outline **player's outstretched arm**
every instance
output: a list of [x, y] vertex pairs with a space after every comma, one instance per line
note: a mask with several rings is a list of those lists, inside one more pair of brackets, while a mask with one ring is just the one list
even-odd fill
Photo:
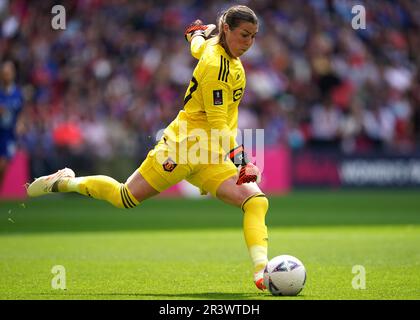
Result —
[[186, 28], [185, 33], [185, 38], [190, 44], [192, 40], [192, 39], [196, 37], [196, 36], [200, 36], [206, 39], [209, 37], [212, 32], [212, 31], [217, 27], [213, 24], [204, 25], [202, 21], [198, 19], [197, 19]]
[[200, 59], [204, 46], [203, 45], [205, 41], [216, 27], [214, 24], [204, 25], [201, 20], [198, 19], [187, 27], [184, 34], [185, 38], [191, 45], [191, 53], [195, 58]]

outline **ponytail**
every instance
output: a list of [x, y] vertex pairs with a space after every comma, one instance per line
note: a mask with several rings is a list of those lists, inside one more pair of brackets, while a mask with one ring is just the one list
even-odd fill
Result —
[[217, 42], [222, 45], [226, 49], [227, 49], [225, 33], [223, 27], [225, 23], [228, 24], [230, 30], [233, 30], [239, 26], [241, 22], [249, 22], [258, 25], [258, 19], [256, 15], [253, 10], [246, 6], [241, 5], [238, 5], [231, 7], [224, 12], [223, 12], [218, 21], [219, 32], [217, 36], [218, 40]]

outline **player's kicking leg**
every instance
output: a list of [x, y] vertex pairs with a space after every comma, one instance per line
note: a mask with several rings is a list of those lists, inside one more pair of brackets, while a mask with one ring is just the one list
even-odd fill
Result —
[[263, 290], [267, 288], [264, 286], [263, 277], [264, 269], [268, 261], [267, 254], [267, 247], [268, 239], [267, 228], [265, 224], [265, 218], [268, 208], [268, 201], [256, 183], [249, 183], [240, 185], [236, 185], [237, 177], [231, 177], [224, 181], [217, 190], [217, 197], [223, 201], [241, 208], [244, 214], [243, 223], [244, 234], [249, 253], [254, 266], [254, 282], [258, 289]]
[[53, 174], [37, 178], [32, 183], [27, 186], [27, 194], [31, 197], [36, 197], [56, 192], [76, 192], [96, 199], [105, 200], [109, 202], [116, 207], [121, 208], [133, 208], [142, 201], [159, 193], [147, 183], [137, 170], [130, 176], [125, 184], [121, 183], [110, 177], [102, 175], [79, 177], [75, 177], [75, 173], [70, 168], [65, 168]]

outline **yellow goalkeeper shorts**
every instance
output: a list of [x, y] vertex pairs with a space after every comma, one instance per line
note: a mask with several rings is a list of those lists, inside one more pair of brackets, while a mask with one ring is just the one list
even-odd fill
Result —
[[195, 150], [191, 149], [196, 147], [193, 142], [188, 142], [183, 150], [179, 143], [173, 141], [164, 136], [152, 150], [148, 154], [144, 161], [138, 169], [139, 172], [150, 185], [159, 192], [163, 191], [185, 179], [190, 183], [199, 188], [202, 195], [209, 193], [216, 198], [216, 192], [221, 183], [229, 178], [237, 175], [237, 168], [229, 159], [225, 160], [220, 152], [216, 156], [220, 160], [215, 163], [210, 160], [210, 152], [206, 152], [208, 157], [203, 161], [199, 161], [195, 158], [191, 161], [192, 157], [185, 156], [190, 154]]

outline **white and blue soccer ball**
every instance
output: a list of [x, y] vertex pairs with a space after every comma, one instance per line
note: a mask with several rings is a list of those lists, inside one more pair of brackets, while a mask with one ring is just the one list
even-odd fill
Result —
[[306, 278], [306, 271], [302, 262], [294, 256], [288, 255], [281, 255], [275, 257], [269, 261], [264, 271], [264, 283], [267, 289], [275, 296], [294, 296], [300, 293], [305, 286]]

